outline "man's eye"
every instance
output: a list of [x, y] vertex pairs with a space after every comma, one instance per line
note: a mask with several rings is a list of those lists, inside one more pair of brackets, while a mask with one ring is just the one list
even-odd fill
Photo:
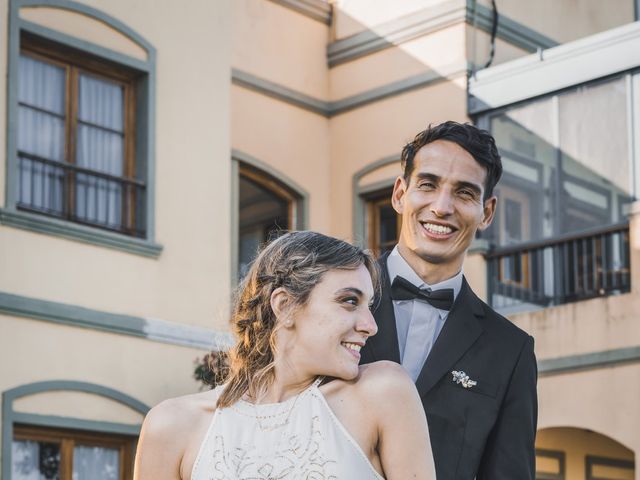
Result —
[[475, 196], [474, 192], [473, 192], [469, 190], [461, 190], [460, 193], [463, 196], [467, 198], [474, 198]]
[[421, 188], [430, 189], [435, 187], [435, 185], [433, 183], [429, 182], [426, 182], [419, 184], [420, 189]]

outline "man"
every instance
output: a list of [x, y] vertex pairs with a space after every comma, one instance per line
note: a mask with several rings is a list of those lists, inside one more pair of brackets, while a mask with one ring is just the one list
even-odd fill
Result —
[[380, 259], [383, 275], [382, 298], [374, 313], [380, 330], [362, 349], [362, 364], [384, 359], [401, 363], [415, 381], [427, 416], [438, 480], [533, 480], [535, 467], [534, 444], [537, 420], [536, 367], [532, 338], [477, 298], [463, 277], [462, 267], [466, 252], [477, 232], [485, 230], [493, 220], [497, 200], [492, 192], [502, 173], [500, 157], [491, 134], [473, 126], [449, 121], [421, 132], [402, 151], [403, 175], [396, 179], [392, 196], [393, 207], [402, 217], [400, 240], [394, 250]]

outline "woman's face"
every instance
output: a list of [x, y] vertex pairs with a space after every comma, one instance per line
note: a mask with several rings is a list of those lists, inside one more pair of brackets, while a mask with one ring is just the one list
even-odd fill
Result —
[[292, 315], [294, 322], [292, 329], [293, 336], [286, 349], [289, 358], [302, 374], [328, 376], [350, 380], [357, 376], [360, 357], [360, 350], [368, 338], [377, 332], [377, 326], [370, 309], [374, 294], [371, 277], [365, 266], [361, 265], [358, 269], [348, 270], [335, 269], [326, 272], [310, 294], [307, 304]]

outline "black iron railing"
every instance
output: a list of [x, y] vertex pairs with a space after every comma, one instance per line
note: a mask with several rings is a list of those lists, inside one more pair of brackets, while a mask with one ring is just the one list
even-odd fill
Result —
[[17, 205], [19, 209], [55, 217], [100, 228], [138, 237], [145, 237], [143, 217], [146, 191], [145, 183], [137, 179], [118, 176], [72, 164], [52, 160], [23, 152], [19, 152], [19, 200]]
[[499, 309], [514, 307], [542, 307], [561, 304], [596, 297], [628, 292], [631, 284], [629, 245], [629, 224], [624, 223], [570, 235], [558, 237], [549, 240], [493, 249], [487, 255], [489, 298], [493, 307]]

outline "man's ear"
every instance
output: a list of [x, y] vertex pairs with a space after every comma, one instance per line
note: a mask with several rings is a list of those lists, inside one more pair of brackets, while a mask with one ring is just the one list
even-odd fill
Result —
[[492, 222], [495, 215], [496, 210], [497, 206], [497, 196], [493, 196], [488, 199], [484, 201], [483, 216], [482, 220], [479, 226], [478, 225], [478, 230], [483, 231], [489, 227]]
[[398, 214], [403, 214], [403, 200], [407, 190], [407, 185], [403, 176], [398, 176], [395, 181], [391, 198], [391, 202], [394, 209]]

